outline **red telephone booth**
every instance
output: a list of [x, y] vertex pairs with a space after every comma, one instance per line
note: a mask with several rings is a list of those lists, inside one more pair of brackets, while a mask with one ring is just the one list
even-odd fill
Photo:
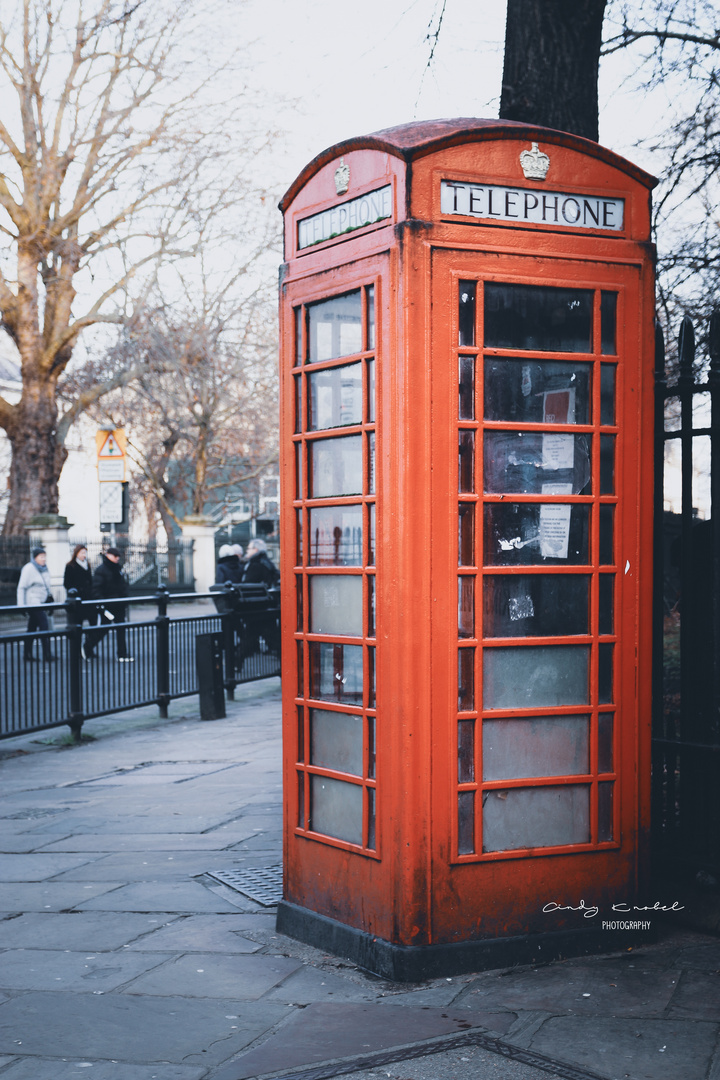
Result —
[[653, 178], [601, 146], [569, 134], [501, 121], [459, 120], [411, 124], [338, 144], [308, 164], [283, 199], [286, 259], [281, 278], [283, 693], [285, 813], [285, 894], [277, 928], [395, 979], [409, 979], [613, 947], [615, 940], [602, 924], [641, 904], [647, 860], [649, 803], [652, 463], [653, 260], [649, 210]]

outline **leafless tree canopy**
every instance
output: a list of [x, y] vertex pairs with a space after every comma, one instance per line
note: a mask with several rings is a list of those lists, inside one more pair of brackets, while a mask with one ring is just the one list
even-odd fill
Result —
[[[202, 50], [212, 13], [203, 5], [204, 22], [193, 0], [20, 0], [0, 20], [0, 324], [18, 348], [22, 367], [22, 399], [15, 404], [0, 397], [0, 422], [11, 443], [10, 504], [3, 531], [16, 534], [33, 514], [57, 511], [57, 481], [65, 458], [64, 437], [77, 414], [139, 371], [119, 368], [109, 381], [86, 385], [62, 418], [58, 410], [58, 390], [80, 333], [99, 323], [122, 324], [164, 264], [198, 250], [207, 220], [230, 212], [238, 191], [252, 188], [252, 158], [268, 136], [245, 128], [240, 155], [236, 115], [248, 116], [240, 84], [233, 87]], [[243, 250], [243, 265], [249, 265], [268, 240], [267, 224]]]

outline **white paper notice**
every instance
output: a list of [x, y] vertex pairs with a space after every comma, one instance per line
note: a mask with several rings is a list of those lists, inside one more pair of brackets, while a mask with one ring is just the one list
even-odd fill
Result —
[[570, 469], [574, 468], [574, 436], [570, 434], [544, 434], [542, 441], [542, 467], [547, 470]]
[[[541, 504], [540, 509], [539, 527], [540, 531], [540, 549], [542, 557], [566, 559], [568, 555], [569, 532], [572, 506], [568, 504]], [[542, 494], [572, 494], [572, 484], [562, 484], [542, 484]]]

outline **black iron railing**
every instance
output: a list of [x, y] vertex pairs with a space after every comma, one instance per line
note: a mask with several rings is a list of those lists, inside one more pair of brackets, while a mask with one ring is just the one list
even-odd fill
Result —
[[[84, 720], [156, 703], [164, 717], [170, 700], [199, 693], [194, 644], [199, 634], [216, 633], [222, 643], [224, 692], [232, 699], [236, 685], [280, 674], [279, 639], [279, 606], [277, 590], [267, 590], [264, 585], [228, 586], [207, 594], [171, 594], [163, 587], [155, 595], [105, 601], [110, 611], [116, 603], [130, 610], [141, 605], [156, 607], [154, 618], [98, 623], [98, 604], [80, 601], [72, 591], [66, 603], [43, 605], [43, 609], [58, 625], [44, 631], [24, 633], [17, 624], [28, 608], [0, 607], [0, 618], [13, 628], [0, 636], [0, 739], [66, 724], [79, 739]], [[172, 618], [172, 604], [210, 598], [214, 600], [217, 612]]]
[[[678, 341], [679, 369], [668, 386], [662, 335], [656, 341], [656, 423], [654, 680], [652, 822], [655, 865], [658, 870], [693, 877], [720, 878], [720, 572], [720, 311], [712, 316], [709, 335], [709, 365], [695, 365], [695, 330], [689, 317], [683, 320]], [[675, 441], [680, 445], [681, 514], [664, 511], [666, 448]], [[703, 520], [697, 511], [697, 483], [709, 472], [710, 512]]]

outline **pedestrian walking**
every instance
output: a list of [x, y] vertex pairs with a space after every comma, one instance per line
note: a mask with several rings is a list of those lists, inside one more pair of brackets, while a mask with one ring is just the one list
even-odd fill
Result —
[[243, 570], [236, 547], [242, 552], [242, 548], [238, 545], [222, 545], [219, 550], [216, 568], [216, 584], [223, 585], [228, 582], [234, 584], [239, 584], [242, 580], [243, 574]]
[[98, 628], [87, 633], [83, 654], [86, 659], [92, 659], [99, 643], [105, 636], [112, 625], [116, 624], [116, 640], [117, 658], [119, 662], [134, 662], [134, 657], [128, 655], [125, 626], [126, 604], [121, 601], [129, 595], [129, 583], [120, 566], [120, 550], [110, 546], [102, 556], [100, 565], [96, 568], [92, 576], [92, 599], [100, 602], [98, 606], [100, 615]]
[[[77, 592], [79, 599], [86, 602], [92, 600], [92, 572], [89, 564], [87, 548], [84, 544], [77, 544], [74, 548], [72, 555], [65, 568], [63, 583], [67, 592], [73, 589]], [[81, 625], [86, 618], [91, 626], [96, 620], [96, 611], [92, 608], [80, 609], [77, 617], [72, 609], [70, 615], [72, 619]]]
[[242, 580], [243, 584], [262, 583], [269, 588], [279, 584], [279, 571], [268, 555], [266, 542], [259, 538], [252, 538], [249, 543], [246, 552], [246, 561]]
[[[47, 556], [45, 549], [41, 547], [34, 547], [31, 553], [31, 560], [22, 567], [17, 589], [17, 606], [28, 608], [28, 617], [27, 636], [24, 640], [24, 662], [31, 662], [35, 659], [33, 653], [34, 639], [28, 635], [38, 631], [49, 631], [49, 626], [47, 614], [41, 605], [54, 602], [50, 587], [50, 574], [46, 564]], [[50, 640], [43, 636], [40, 640], [44, 662], [54, 662], [57, 658], [51, 653]]]

